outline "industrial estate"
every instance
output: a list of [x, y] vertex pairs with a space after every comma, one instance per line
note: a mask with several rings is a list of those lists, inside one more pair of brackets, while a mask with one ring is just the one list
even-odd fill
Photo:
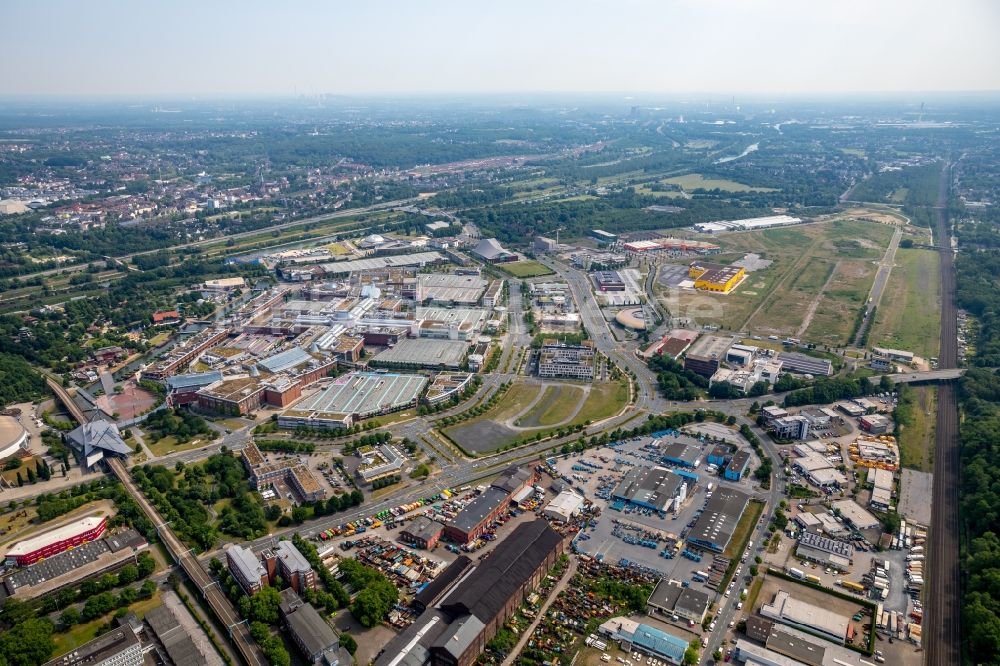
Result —
[[[0, 664], [287, 664], [404, 666], [494, 664], [716, 664], [847, 666], [990, 663], [985, 627], [962, 649], [959, 618], [960, 586], [958, 526], [986, 529], [990, 503], [958, 522], [958, 405], [987, 421], [997, 392], [989, 392], [994, 313], [965, 254], [987, 246], [995, 190], [980, 175], [996, 165], [996, 121], [960, 109], [917, 124], [902, 110], [836, 111], [639, 106], [538, 111], [538, 131], [514, 112], [497, 111], [496, 142], [480, 140], [480, 120], [384, 109], [358, 124], [355, 108], [299, 108], [310, 126], [274, 124], [282, 109], [222, 122], [266, 128], [268, 158], [227, 156], [234, 145], [265, 140], [244, 128], [230, 136], [198, 116], [179, 145], [172, 116], [161, 126], [135, 116], [114, 139], [100, 128], [55, 133], [48, 115], [0, 139], [3, 242], [0, 449]], [[350, 126], [354, 143], [327, 143]]]

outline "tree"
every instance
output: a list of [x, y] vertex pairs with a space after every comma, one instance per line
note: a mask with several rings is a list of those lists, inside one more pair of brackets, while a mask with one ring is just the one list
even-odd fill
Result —
[[278, 614], [281, 601], [281, 596], [278, 590], [269, 586], [263, 588], [258, 592], [249, 598], [249, 606], [248, 619], [265, 623], [266, 624], [276, 624], [278, 620]]
[[0, 663], [5, 663], [11, 666], [26, 666], [40, 664], [48, 661], [56, 647], [52, 637], [54, 626], [50, 620], [44, 619], [29, 619], [15, 625], [5, 632], [0, 632]]
[[119, 585], [127, 585], [136, 581], [139, 577], [139, 571], [137, 566], [132, 564], [124, 566], [118, 573], [118, 579], [117, 581]]
[[694, 666], [698, 664], [700, 660], [699, 648], [699, 644], [697, 640], [692, 640], [685, 651], [683, 658], [683, 663], [688, 666]]
[[67, 628], [71, 627], [80, 621], [80, 611], [75, 607], [69, 607], [60, 616], [59, 623], [62, 628]]
[[350, 653], [353, 657], [355, 655], [358, 647], [356, 640], [349, 633], [342, 633], [340, 636], [340, 645]]

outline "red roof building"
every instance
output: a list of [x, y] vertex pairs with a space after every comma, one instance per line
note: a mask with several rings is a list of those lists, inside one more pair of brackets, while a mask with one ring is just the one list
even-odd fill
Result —
[[107, 516], [90, 516], [36, 536], [16, 543], [10, 547], [5, 555], [5, 560], [12, 560], [20, 566], [25, 566], [101, 537], [107, 529]]

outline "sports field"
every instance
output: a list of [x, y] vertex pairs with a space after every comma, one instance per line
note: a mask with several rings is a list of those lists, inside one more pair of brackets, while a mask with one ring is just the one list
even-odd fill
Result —
[[909, 350], [926, 359], [937, 355], [940, 345], [940, 266], [938, 254], [934, 250], [920, 249], [900, 249], [896, 255], [895, 265], [877, 311], [875, 325], [870, 337], [871, 345]]

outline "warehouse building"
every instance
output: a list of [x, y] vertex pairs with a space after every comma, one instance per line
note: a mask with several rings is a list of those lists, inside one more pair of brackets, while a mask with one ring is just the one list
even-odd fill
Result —
[[909, 351], [887, 348], [873, 347], [873, 353], [880, 356], [886, 357], [892, 360], [905, 363], [912, 363], [914, 359], [914, 353]]
[[410, 522], [401, 530], [400, 538], [403, 542], [418, 548], [429, 550], [433, 549], [437, 544], [443, 534], [444, 525], [426, 516], [422, 516]]
[[809, 374], [815, 376], [829, 376], [833, 374], [833, 366], [830, 360], [817, 358], [804, 354], [796, 352], [779, 352], [777, 357], [782, 363], [783, 369], [787, 372], [802, 374]]
[[701, 455], [700, 448], [684, 442], [675, 440], [668, 442], [660, 448], [661, 459], [665, 462], [683, 467], [696, 468], [701, 464]]
[[593, 229], [591, 232], [591, 237], [602, 245], [610, 245], [616, 243], [619, 239], [617, 235], [600, 229]]
[[470, 345], [467, 341], [459, 339], [457, 326], [454, 339], [436, 339], [424, 337], [417, 339], [405, 338], [400, 340], [393, 346], [377, 354], [372, 360], [376, 365], [391, 367], [425, 368], [446, 370], [447, 369], [455, 370], [460, 368]]
[[436, 604], [461, 576], [472, 567], [472, 561], [467, 555], [460, 555], [415, 595], [411, 605], [417, 612], [422, 613]]
[[626, 290], [626, 286], [624, 281], [620, 274], [616, 271], [597, 271], [591, 274], [598, 290], [604, 292], [621, 292]]
[[509, 507], [510, 493], [492, 486], [485, 489], [483, 493], [476, 497], [445, 525], [444, 532], [444, 537], [453, 542], [463, 544], [471, 542], [484, 532], [487, 526]]
[[134, 529], [128, 529], [116, 534], [107, 534], [102, 538], [93, 540], [39, 560], [32, 564], [15, 570], [3, 579], [4, 590], [0, 592], [0, 597], [5, 596], [24, 598], [33, 598], [52, 593], [86, 578], [95, 577], [112, 571], [128, 563], [132, 563], [138, 552], [147, 548], [149, 543]]
[[108, 515], [95, 515], [86, 517], [47, 531], [38, 535], [15, 543], [7, 547], [4, 559], [19, 566], [26, 566], [83, 544], [100, 538], [107, 530]]
[[790, 596], [788, 592], [782, 590], [777, 592], [772, 603], [762, 605], [760, 611], [763, 616], [818, 635], [840, 645], [844, 643], [850, 622], [847, 617], [826, 609], [801, 601]]
[[719, 368], [733, 339], [719, 336], [705, 335], [692, 344], [685, 355], [684, 366], [686, 370], [692, 371], [707, 378], [711, 378]]
[[744, 267], [708, 263], [699, 261], [695, 261], [689, 265], [688, 276], [693, 279], [695, 288], [699, 290], [721, 293], [728, 293], [740, 283], [746, 275], [746, 271]]
[[[278, 425], [293, 428], [299, 426], [336, 429], [350, 427], [354, 421], [406, 408], [414, 404], [428, 382], [427, 376], [380, 372], [352, 372], [336, 378], [325, 388], [301, 401], [278, 416]], [[447, 343], [447, 341], [414, 341], [409, 342]]]
[[724, 471], [724, 478], [733, 481], [739, 481], [747, 475], [749, 471], [749, 466], [752, 458], [749, 452], [745, 450], [739, 450], [734, 455]]
[[[542, 519], [520, 524], [483, 560], [475, 564], [465, 564], [464, 570], [454, 564], [441, 573], [451, 585], [405, 630], [394, 638], [375, 660], [375, 666], [471, 666], [483, 651], [487, 642], [493, 638], [555, 563], [564, 548], [563, 538]], [[455, 566], [457, 575], [449, 572]]]
[[612, 493], [612, 498], [624, 504], [631, 504], [663, 513], [669, 509], [676, 499], [682, 501], [686, 497], [687, 485], [682, 477], [663, 467], [635, 466], [622, 478]]
[[843, 541], [822, 536], [816, 532], [804, 531], [800, 535], [796, 550], [796, 555], [803, 559], [811, 561], [826, 567], [831, 567], [843, 572], [848, 571], [853, 561], [854, 548], [850, 543]]
[[578, 513], [584, 502], [584, 498], [578, 494], [568, 489], [563, 491], [545, 507], [543, 515], [550, 519], [561, 522], [568, 522]]
[[659, 614], [669, 618], [675, 616], [700, 624], [704, 619], [711, 601], [708, 594], [690, 587], [683, 587], [679, 582], [661, 579], [647, 601], [647, 614], [655, 617]]
[[185, 666], [196, 663], [200, 666], [223, 666], [224, 663], [210, 643], [195, 640], [181, 624], [171, 607], [166, 604], [151, 609], [144, 614], [143, 621], [147, 628], [147, 635], [155, 638], [154, 647], [162, 663], [171, 666]]
[[859, 422], [860, 428], [867, 433], [877, 435], [884, 434], [890, 430], [892, 426], [890, 419], [884, 415], [878, 414], [871, 414], [860, 417]]
[[869, 505], [874, 509], [880, 511], [887, 511], [891, 505], [894, 482], [894, 476], [892, 472], [888, 470], [873, 467], [868, 469], [867, 478], [867, 482], [873, 486]]
[[351, 666], [353, 659], [348, 651], [340, 646], [338, 636], [334, 630], [311, 604], [305, 602], [291, 589], [282, 590], [281, 616], [294, 642], [304, 656], [307, 663], [319, 666]]
[[859, 530], [863, 530], [872, 529], [879, 526], [879, 522], [877, 518], [854, 501], [849, 499], [844, 499], [832, 502], [832, 509], [839, 511], [842, 518], [850, 525]]
[[703, 547], [716, 552], [722, 552], [726, 549], [739, 522], [748, 504], [750, 497], [747, 493], [732, 488], [720, 487], [708, 501], [704, 510], [689, 533], [688, 540], [692, 545]]
[[628, 652], [638, 650], [650, 657], [662, 659], [668, 664], [679, 665], [683, 663], [684, 654], [688, 646], [688, 642], [684, 639], [667, 633], [655, 627], [624, 617], [617, 617], [606, 621], [598, 627], [600, 633], [619, 643], [623, 651]]

